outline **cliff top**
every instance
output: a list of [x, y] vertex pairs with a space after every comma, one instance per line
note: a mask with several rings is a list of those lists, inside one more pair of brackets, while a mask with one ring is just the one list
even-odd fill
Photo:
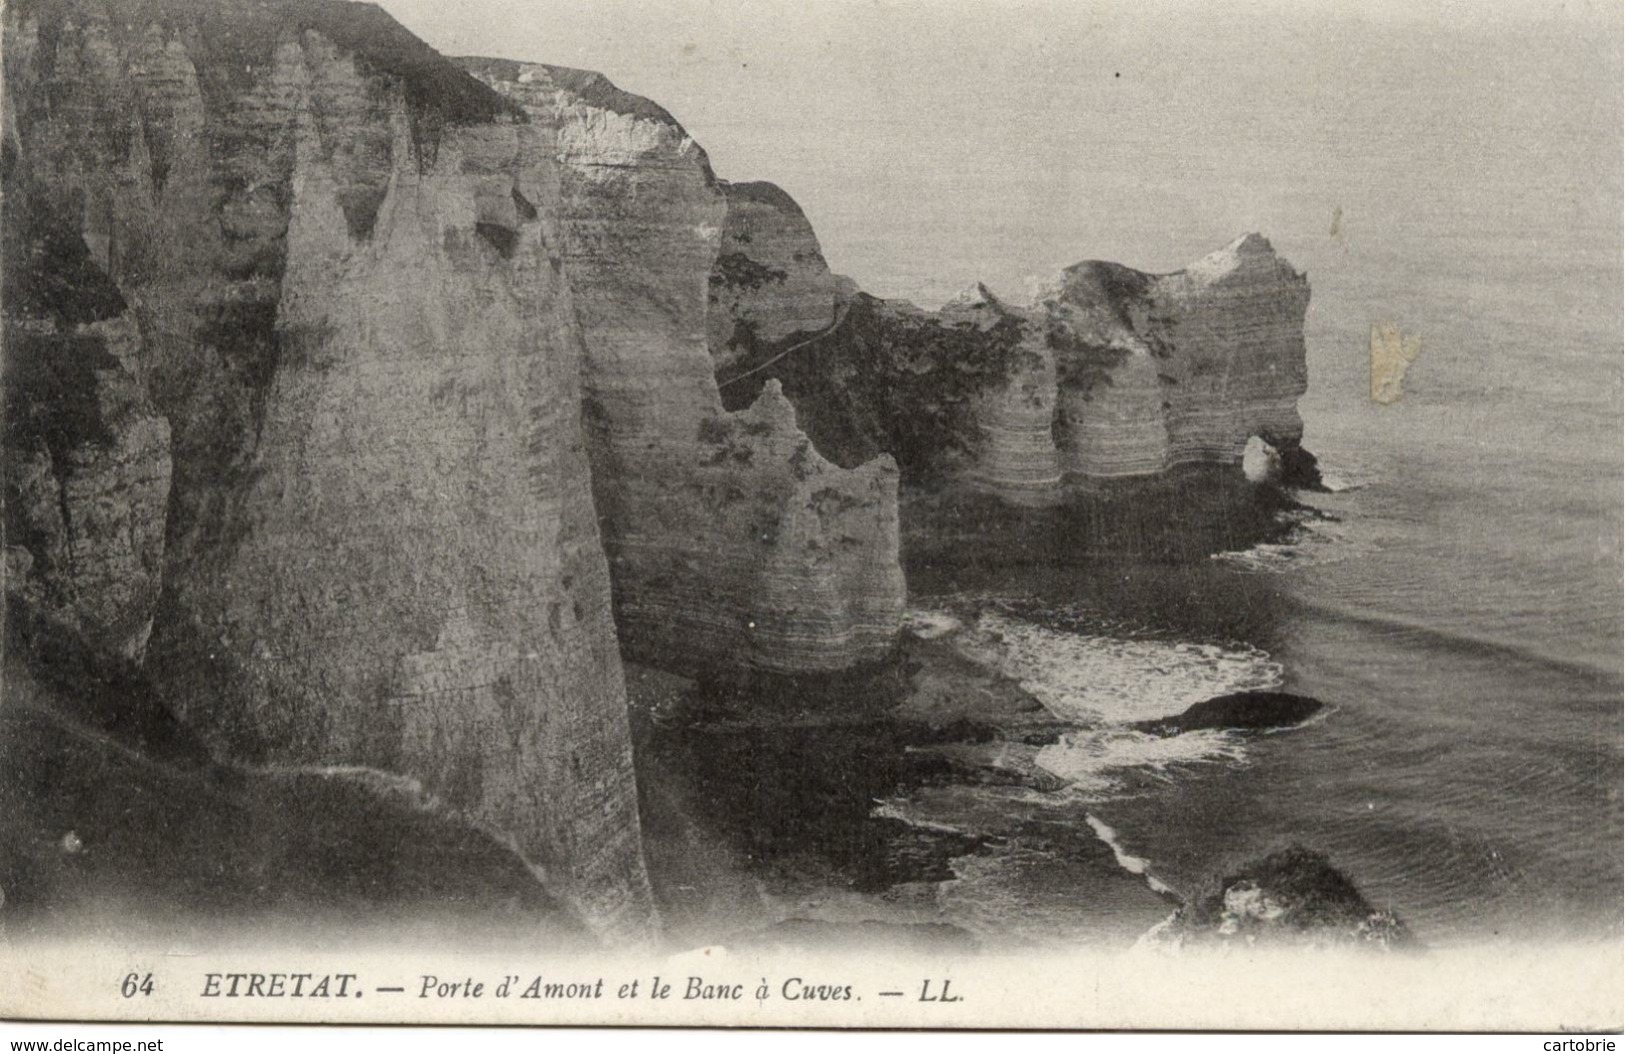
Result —
[[525, 82], [533, 71], [542, 70], [555, 85], [573, 93], [589, 104], [611, 112], [664, 124], [683, 132], [681, 125], [671, 113], [647, 98], [622, 90], [601, 73], [569, 67], [507, 59], [473, 56], [459, 56], [448, 60], [474, 76], [495, 80], [520, 83]]
[[1177, 274], [1184, 275], [1198, 281], [1215, 281], [1229, 274], [1250, 269], [1285, 270], [1298, 277], [1303, 277], [1277, 254], [1270, 242], [1262, 235], [1254, 232], [1243, 235], [1225, 246], [1199, 259]]
[[805, 215], [802, 208], [790, 194], [774, 183], [766, 181], [754, 181], [738, 182], [722, 181], [722, 185], [729, 197], [770, 207], [799, 216]]

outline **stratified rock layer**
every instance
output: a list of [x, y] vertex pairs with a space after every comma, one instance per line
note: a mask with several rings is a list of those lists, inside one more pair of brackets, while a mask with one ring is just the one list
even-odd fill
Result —
[[1257, 234], [1244, 237], [1179, 272], [1155, 277], [1110, 263], [1088, 262], [1067, 269], [1040, 303], [1056, 365], [1058, 394], [1057, 445], [1065, 471], [1096, 477], [1143, 475], [1192, 461], [1239, 463], [1250, 436], [1259, 436], [1277, 447], [1296, 446], [1303, 429], [1295, 404], [1307, 387], [1303, 325], [1309, 297], [1307, 281], [1276, 255], [1268, 242]]
[[[849, 472], [819, 458], [796, 427], [794, 411], [775, 390], [747, 413], [723, 411], [707, 345], [708, 306], [729, 206], [702, 150], [665, 111], [581, 70], [471, 58], [463, 63], [543, 123], [557, 123], [563, 200], [563, 254], [586, 349], [584, 383], [594, 484], [611, 569], [622, 648], [629, 657], [681, 672], [725, 675], [740, 668], [786, 673], [838, 671], [880, 659], [892, 647], [900, 624], [904, 588], [898, 558], [896, 471], [889, 458], [868, 459]], [[806, 305], [798, 298], [773, 324], [794, 327]]]
[[131, 306], [143, 337], [132, 367], [176, 432], [164, 581], [147, 666], [174, 707], [224, 753], [276, 763], [369, 766], [415, 777], [445, 806], [506, 836], [603, 929], [646, 932], [653, 915], [641, 853], [623, 687], [580, 420], [580, 341], [560, 258], [555, 128], [531, 121], [369, 6], [300, 2], [240, 5], [159, 1], [113, 18], [102, 3], [53, 0], [13, 6], [5, 30], [11, 159], [30, 194], [76, 219], [85, 245]]
[[1005, 495], [1018, 497], [1051, 491], [1063, 481], [1063, 464], [1055, 442], [1059, 394], [1055, 356], [1049, 352], [1043, 328], [1033, 324], [1026, 313], [1005, 304], [980, 283], [945, 305], [938, 314], [945, 322], [962, 327], [967, 321], [979, 332], [989, 332], [1000, 326], [1019, 335], [1019, 342], [1009, 357], [1005, 380], [983, 393], [969, 412], [978, 427], [966, 472], [974, 479], [991, 485]]

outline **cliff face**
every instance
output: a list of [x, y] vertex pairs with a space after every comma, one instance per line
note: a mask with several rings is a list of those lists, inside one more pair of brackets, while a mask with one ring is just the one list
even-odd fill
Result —
[[727, 205], [719, 253], [709, 278], [708, 338], [719, 372], [758, 344], [779, 342], [796, 335], [821, 331], [835, 322], [842, 283], [829, 271], [810, 223], [794, 200], [772, 183], [721, 183]]
[[[422, 809], [472, 822], [512, 848], [599, 931], [647, 934], [655, 923], [639, 828], [621, 655], [703, 679], [848, 672], [891, 654], [902, 618], [898, 484], [969, 481], [1004, 498], [1045, 505], [1088, 478], [1153, 475], [1188, 461], [1255, 462], [1253, 475], [1303, 477], [1314, 463], [1298, 446], [1306, 283], [1253, 236], [1174, 276], [1082, 263], [1033, 308], [1008, 305], [980, 286], [934, 313], [868, 296], [829, 271], [807, 218], [777, 187], [717, 181], [702, 150], [667, 112], [589, 72], [499, 60], [445, 60], [374, 7], [317, 0], [16, 0], [4, 13], [5, 627], [27, 669], [7, 679], [8, 700], [34, 679], [53, 713], [76, 698], [102, 730], [169, 736], [192, 765], [216, 757], [278, 769], [387, 772], [422, 784]], [[73, 684], [81, 656], [95, 691]]]
[[[541, 123], [557, 124], [562, 199], [562, 252], [584, 341], [587, 430], [598, 507], [611, 569], [622, 648], [628, 656], [668, 669], [703, 674], [749, 669], [788, 673], [834, 671], [877, 660], [891, 647], [900, 623], [904, 591], [899, 563], [895, 468], [888, 457], [865, 458], [848, 471], [818, 458], [796, 426], [795, 413], [774, 390], [744, 413], [723, 410], [707, 345], [708, 309], [728, 218], [728, 199], [699, 147], [666, 112], [592, 74], [550, 66], [474, 59], [463, 62]], [[799, 296], [776, 315], [777, 327], [793, 326], [806, 305]]]
[[[11, 6], [6, 27], [8, 189], [72, 218], [94, 264], [129, 305], [141, 338], [129, 367], [174, 431], [163, 580], [146, 666], [173, 707], [225, 754], [276, 763], [371, 766], [416, 777], [447, 807], [502, 833], [607, 930], [644, 930], [653, 916], [640, 849], [622, 678], [580, 424], [580, 341], [561, 263], [556, 129], [532, 122], [372, 8], [298, 1], [238, 6], [157, 1], [112, 17], [106, 4], [66, 0]], [[118, 456], [152, 486], [162, 477], [152, 457]], [[155, 449], [162, 429], [129, 426], [126, 434]], [[86, 359], [107, 396], [100, 360]]]
[[169, 428], [125, 365], [139, 356], [140, 335], [117, 288], [92, 264], [75, 228], [46, 207], [25, 208], [24, 196], [9, 179], [5, 192], [4, 290], [6, 366], [4, 399], [5, 587], [8, 605], [77, 635], [95, 652], [120, 660], [138, 659], [144, 653], [158, 598], [171, 470]]
[[[785, 261], [798, 259], [810, 271], [817, 245], [798, 208], [777, 188], [728, 202], [743, 228], [798, 232], [795, 238], [739, 242], [712, 273], [713, 289], [742, 289], [731, 297], [712, 297], [711, 353], [729, 405], [745, 402], [770, 378], [778, 378], [820, 450], [842, 464], [852, 464], [880, 449], [896, 454], [908, 483], [947, 478], [971, 481], [1016, 502], [1057, 501], [1070, 482], [1150, 475], [1190, 462], [1239, 466], [1254, 436], [1278, 451], [1288, 485], [1315, 484], [1314, 460], [1298, 446], [1303, 429], [1295, 404], [1307, 387], [1302, 326], [1309, 297], [1308, 284], [1259, 235], [1248, 235], [1179, 272], [1157, 276], [1094, 260], [1066, 269], [1032, 307], [1010, 306], [979, 285], [933, 313], [853, 293], [833, 276], [823, 286], [803, 272], [792, 285]], [[814, 332], [805, 289], [830, 289], [835, 299], [835, 326]], [[752, 325], [750, 319], [806, 319], [796, 329]]]
[[1295, 404], [1307, 387], [1303, 325], [1309, 297], [1307, 280], [1276, 255], [1267, 241], [1256, 234], [1246, 236], [1177, 273], [1155, 276], [1106, 263], [1088, 262], [1067, 269], [1040, 302], [1058, 375], [1057, 443], [1065, 470], [1088, 476], [1141, 475], [1189, 462], [1239, 463], [1249, 438], [1256, 435], [1274, 446], [1296, 447], [1304, 428]]

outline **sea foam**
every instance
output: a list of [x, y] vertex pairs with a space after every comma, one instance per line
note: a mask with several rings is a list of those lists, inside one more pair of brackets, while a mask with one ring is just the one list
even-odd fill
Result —
[[1099, 839], [1111, 849], [1119, 866], [1129, 873], [1142, 877], [1152, 890], [1160, 894], [1171, 894], [1175, 891], [1149, 872], [1150, 864], [1146, 859], [1130, 854], [1122, 845], [1115, 830], [1092, 814], [1087, 814], [1086, 821]]
[[1247, 645], [1169, 641], [1060, 631], [1005, 614], [986, 613], [953, 640], [963, 654], [1015, 679], [1057, 716], [1085, 724], [1123, 724], [1177, 715], [1195, 703], [1229, 692], [1273, 689], [1281, 683], [1282, 670], [1267, 653]]

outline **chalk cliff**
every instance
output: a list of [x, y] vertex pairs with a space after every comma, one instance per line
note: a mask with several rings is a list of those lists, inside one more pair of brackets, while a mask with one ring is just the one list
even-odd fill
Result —
[[[630, 658], [697, 675], [746, 670], [793, 673], [836, 671], [879, 660], [889, 651], [900, 625], [904, 591], [899, 562], [895, 466], [881, 451], [844, 469], [817, 456], [797, 427], [795, 413], [774, 388], [737, 414], [723, 410], [706, 339], [715, 267], [727, 268], [723, 236], [731, 198], [714, 177], [704, 152], [668, 113], [646, 100], [619, 91], [598, 74], [542, 65], [470, 58], [463, 63], [541, 123], [558, 126], [563, 255], [585, 348], [584, 388], [594, 485], [611, 572], [622, 648]], [[812, 311], [796, 282], [785, 281], [792, 298], [763, 323], [778, 332]], [[820, 256], [802, 269], [828, 276]], [[735, 220], [730, 237], [737, 242], [745, 221]]]
[[759, 343], [777, 343], [791, 336], [825, 329], [835, 322], [843, 283], [829, 271], [811, 225], [796, 202], [775, 184], [763, 182], [721, 183], [727, 210], [718, 256], [709, 278], [708, 338], [719, 370]]
[[[94, 266], [129, 307], [141, 337], [128, 366], [170, 425], [173, 472], [165, 521], [162, 584], [145, 666], [173, 708], [224, 755], [272, 764], [366, 766], [413, 776], [446, 808], [503, 835], [605, 931], [647, 932], [653, 913], [641, 852], [622, 677], [580, 420], [580, 340], [562, 267], [556, 129], [532, 121], [370, 6], [285, 0], [245, 5], [161, 0], [130, 9], [83, 0], [11, 4], [5, 28], [7, 198], [72, 217]], [[98, 401], [117, 389], [92, 350], [54, 337], [53, 362], [98, 377]], [[134, 423], [117, 434], [152, 450], [163, 430]], [[136, 459], [129, 473], [157, 484], [163, 472]]]
[[1295, 404], [1307, 387], [1303, 325], [1309, 298], [1308, 281], [1275, 253], [1266, 239], [1251, 233], [1174, 274], [1149, 275], [1113, 264], [1090, 261], [1067, 269], [1040, 301], [1057, 370], [1057, 443], [1064, 470], [1086, 476], [1136, 476], [1191, 462], [1240, 463], [1249, 438], [1256, 435], [1277, 448], [1296, 449], [1304, 429]]
[[657, 925], [641, 840], [622, 658], [709, 681], [863, 671], [894, 653], [904, 607], [899, 486], [964, 482], [1018, 503], [1044, 504], [1093, 479], [1155, 475], [1191, 461], [1239, 467], [1248, 448], [1285, 482], [1307, 479], [1314, 461], [1298, 447], [1306, 281], [1253, 235], [1173, 276], [1090, 263], [1068, 269], [1035, 306], [1012, 306], [979, 285], [936, 312], [869, 296], [830, 271], [804, 213], [776, 186], [718, 181], [704, 152], [668, 112], [585, 71], [522, 62], [443, 58], [373, 6], [324, 0], [15, 0], [4, 12], [5, 556], [8, 638], [55, 669], [7, 678], [8, 698], [37, 674], [52, 708], [73, 705], [72, 655], [97, 666], [97, 728], [117, 728], [122, 687], [139, 682], [142, 712], [195, 755], [267, 769], [407, 776], [436, 818], [471, 823], [512, 851], [599, 934], [648, 935]]
[[[1254, 436], [1278, 452], [1286, 485], [1315, 485], [1314, 459], [1301, 449], [1302, 422], [1295, 405], [1306, 388], [1303, 325], [1309, 284], [1256, 233], [1245, 236], [1177, 273], [1156, 276], [1096, 260], [1064, 270], [1031, 306], [1012, 306], [978, 285], [934, 312], [857, 293], [833, 276], [820, 286], [810, 272], [823, 257], [798, 207], [777, 188], [728, 201], [740, 227], [776, 232], [776, 238], [738, 242], [712, 273], [713, 289], [738, 290], [730, 297], [713, 297], [710, 337], [713, 361], [729, 405], [742, 403], [771, 378], [778, 378], [819, 448], [843, 465], [885, 450], [899, 458], [905, 483], [947, 478], [972, 481], [1015, 501], [1057, 500], [1069, 483], [1156, 474], [1191, 462], [1239, 466]], [[814, 288], [834, 299], [833, 322], [805, 307]], [[790, 261], [802, 267], [792, 284]]]
[[[606, 932], [648, 932], [654, 916], [641, 852], [620, 654], [702, 676], [843, 671], [887, 656], [902, 618], [895, 465], [884, 456], [844, 469], [817, 454], [776, 387], [737, 414], [723, 410], [707, 348], [710, 282], [729, 224], [725, 193], [698, 146], [665, 111], [581, 70], [472, 61], [485, 83], [423, 44], [375, 7], [312, 0], [158, 0], [125, 10], [92, 0], [24, 0], [6, 9], [5, 190], [7, 245], [29, 247], [6, 271], [39, 287], [7, 291], [6, 592], [15, 606], [75, 632], [114, 662], [140, 662], [159, 697], [222, 757], [278, 766], [362, 766], [417, 778], [440, 806], [502, 836]], [[828, 268], [814, 255], [797, 272], [811, 287], [762, 325], [772, 334], [810, 319]]]

